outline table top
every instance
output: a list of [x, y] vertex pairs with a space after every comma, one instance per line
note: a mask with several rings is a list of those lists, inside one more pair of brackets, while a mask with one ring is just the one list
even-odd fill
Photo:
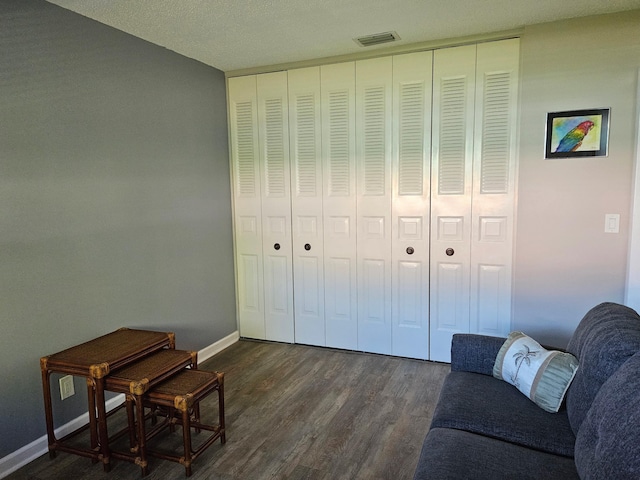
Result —
[[153, 353], [141, 359], [111, 373], [105, 380], [105, 390], [123, 393], [130, 393], [136, 395], [141, 395], [156, 384], [189, 366], [197, 364], [197, 352], [169, 349], [163, 349]]
[[169, 378], [152, 389], [148, 394], [148, 398], [155, 404], [167, 406], [172, 406], [183, 412], [190, 407], [197, 401], [199, 401], [200, 396], [214, 388], [221, 388], [224, 377], [223, 373], [205, 371], [199, 370], [185, 369]]
[[41, 358], [41, 367], [43, 371], [48, 370], [96, 378], [102, 378], [110, 372], [157, 350], [167, 347], [175, 348], [175, 335], [171, 332], [162, 332], [154, 331], [123, 328], [54, 354]]

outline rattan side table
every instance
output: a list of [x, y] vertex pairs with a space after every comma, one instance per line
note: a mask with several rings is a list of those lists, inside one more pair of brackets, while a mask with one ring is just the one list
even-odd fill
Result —
[[[158, 425], [149, 432], [150, 439], [167, 427], [173, 427], [175, 422], [182, 424], [183, 442], [183, 455], [175, 455], [151, 449], [148, 450], [149, 455], [180, 463], [185, 467], [186, 476], [190, 476], [192, 472], [192, 463], [202, 452], [220, 438], [222, 444], [226, 443], [224, 404], [224, 373], [187, 369], [173, 376], [148, 392], [144, 397], [144, 403], [155, 411], [156, 407], [163, 407], [169, 411], [167, 419], [163, 424]], [[202, 422], [199, 402], [214, 391], [218, 391], [218, 424], [210, 425]], [[191, 437], [191, 428], [196, 431], [205, 430], [212, 432], [197, 448], [193, 448]], [[176, 410], [180, 412], [179, 416], [173, 416]]]
[[[76, 346], [48, 356], [42, 357], [40, 361], [49, 452], [51, 458], [55, 457], [57, 450], [88, 457], [95, 461], [102, 461], [105, 472], [110, 470], [110, 454], [108, 438], [104, 388], [105, 377], [111, 372], [158, 350], [166, 348], [175, 349], [175, 333], [123, 328]], [[86, 377], [87, 382], [90, 440], [90, 448], [83, 448], [66, 444], [64, 442], [87, 427], [82, 427], [60, 439], [56, 438], [54, 430], [50, 375], [55, 373]]]
[[[197, 368], [197, 352], [189, 351], [164, 349], [151, 354], [112, 373], [105, 378], [104, 388], [109, 391], [126, 394], [127, 401], [126, 403], [129, 422], [130, 444], [132, 448], [131, 454], [126, 454], [112, 450], [111, 455], [115, 458], [131, 461], [140, 466], [144, 477], [148, 472], [145, 443], [145, 424], [144, 420], [143, 395], [153, 387], [188, 367]], [[134, 403], [136, 412], [134, 417], [133, 405]]]

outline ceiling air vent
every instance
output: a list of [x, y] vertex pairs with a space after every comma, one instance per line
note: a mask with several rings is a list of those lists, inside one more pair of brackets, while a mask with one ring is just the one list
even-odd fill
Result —
[[395, 41], [401, 39], [396, 32], [385, 32], [366, 36], [353, 39], [356, 43], [363, 47], [367, 47]]

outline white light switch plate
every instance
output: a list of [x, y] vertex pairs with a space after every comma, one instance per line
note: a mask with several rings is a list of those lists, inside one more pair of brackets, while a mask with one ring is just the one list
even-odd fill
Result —
[[619, 233], [620, 214], [605, 214], [605, 226], [604, 233]]

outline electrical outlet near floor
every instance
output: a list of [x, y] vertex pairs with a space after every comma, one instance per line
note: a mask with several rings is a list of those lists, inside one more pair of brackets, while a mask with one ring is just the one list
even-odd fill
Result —
[[63, 400], [75, 394], [73, 379], [74, 376], [68, 375], [59, 379], [60, 391], [61, 399]]

